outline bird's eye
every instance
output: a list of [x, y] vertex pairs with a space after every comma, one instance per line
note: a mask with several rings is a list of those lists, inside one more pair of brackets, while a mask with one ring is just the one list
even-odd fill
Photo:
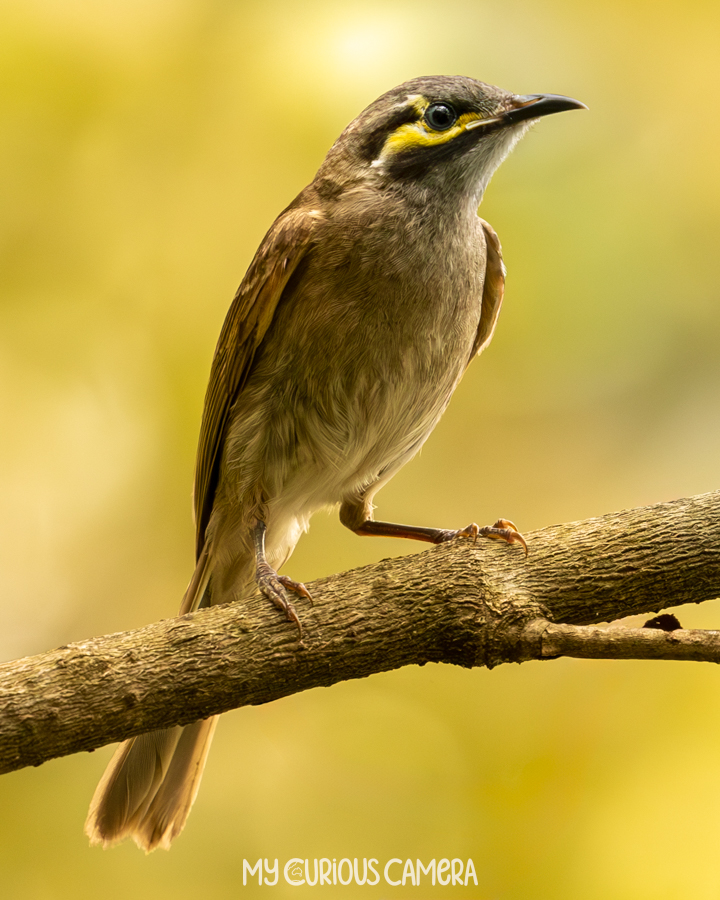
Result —
[[427, 108], [424, 117], [427, 124], [435, 131], [445, 131], [454, 125], [458, 118], [458, 115], [454, 108], [448, 103], [434, 103]]

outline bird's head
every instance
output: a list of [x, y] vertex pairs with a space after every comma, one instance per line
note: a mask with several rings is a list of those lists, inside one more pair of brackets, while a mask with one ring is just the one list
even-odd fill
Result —
[[380, 187], [394, 187], [424, 193], [437, 190], [454, 195], [466, 195], [477, 206], [494, 171], [531, 124], [540, 117], [557, 112], [586, 107], [579, 101], [563, 96], [549, 94], [517, 95], [467, 77], [426, 76], [414, 79], [388, 91], [367, 107], [344, 131], [331, 149], [315, 181], [321, 185], [324, 181], [337, 187], [355, 181], [370, 181]]

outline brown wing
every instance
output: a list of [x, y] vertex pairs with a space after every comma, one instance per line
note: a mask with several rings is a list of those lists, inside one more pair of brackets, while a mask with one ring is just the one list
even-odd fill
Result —
[[485, 221], [480, 219], [484, 234], [487, 251], [487, 259], [482, 301], [480, 322], [469, 362], [486, 347], [492, 338], [502, 303], [504, 292], [506, 270], [502, 258], [502, 252], [498, 236], [492, 227]]
[[319, 213], [290, 208], [276, 220], [260, 246], [235, 296], [224, 323], [212, 363], [209, 383], [205, 399], [195, 472], [194, 501], [196, 532], [196, 552], [199, 557], [211, 511], [217, 482], [226, 426], [230, 410], [248, 377], [255, 353], [269, 327], [285, 287], [312, 242], [314, 230], [319, 217]]

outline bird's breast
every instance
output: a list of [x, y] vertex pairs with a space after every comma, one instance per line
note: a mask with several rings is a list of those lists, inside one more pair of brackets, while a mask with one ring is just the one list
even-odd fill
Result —
[[444, 410], [469, 361], [480, 318], [484, 267], [484, 243], [474, 243], [474, 235], [438, 232], [433, 240], [411, 228], [394, 228], [366, 224], [363, 229], [343, 228], [341, 234], [320, 243], [295, 275], [278, 308], [233, 415], [231, 434], [233, 468], [257, 471], [271, 495], [291, 490], [306, 498], [307, 507], [337, 502], [356, 486], [370, 483], [399, 460], [409, 458], [424, 442]]

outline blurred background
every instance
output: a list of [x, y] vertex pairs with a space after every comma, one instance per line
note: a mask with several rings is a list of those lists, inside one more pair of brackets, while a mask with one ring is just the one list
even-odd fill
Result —
[[[586, 0], [393, 0], [350, 2], [267, 0], [3, 0], [0, 17], [0, 658], [9, 659], [106, 632], [130, 629], [175, 613], [192, 569], [191, 482], [202, 403], [212, 352], [229, 302], [257, 245], [275, 216], [312, 177], [333, 139], [364, 106], [389, 87], [418, 74], [467, 74], [520, 93], [551, 92], [577, 96], [591, 109], [541, 120], [494, 177], [481, 211], [501, 236], [509, 273], [505, 306], [493, 344], [470, 370], [427, 448], [377, 497], [381, 518], [450, 527], [510, 517], [524, 530], [720, 488], [720, 122], [718, 118], [720, 6], [705, 0]], [[511, 900], [557, 898], [717, 898], [720, 894], [720, 675], [715, 667], [694, 664], [560, 661], [470, 672], [437, 665], [399, 671], [227, 714], [220, 724], [200, 795], [185, 831], [169, 853], [89, 849], [82, 830], [86, 807], [112, 748], [0, 777], [0, 896], [19, 900], [311, 896], [311, 888], [242, 887], [242, 858], [473, 858], [479, 887], [393, 888], [393, 895]], [[287, 570], [302, 581], [419, 548], [401, 542], [357, 540], [331, 515], [318, 515]], [[719, 627], [720, 603], [679, 612], [685, 626]], [[348, 896], [385, 896], [389, 887], [324, 889]]]

